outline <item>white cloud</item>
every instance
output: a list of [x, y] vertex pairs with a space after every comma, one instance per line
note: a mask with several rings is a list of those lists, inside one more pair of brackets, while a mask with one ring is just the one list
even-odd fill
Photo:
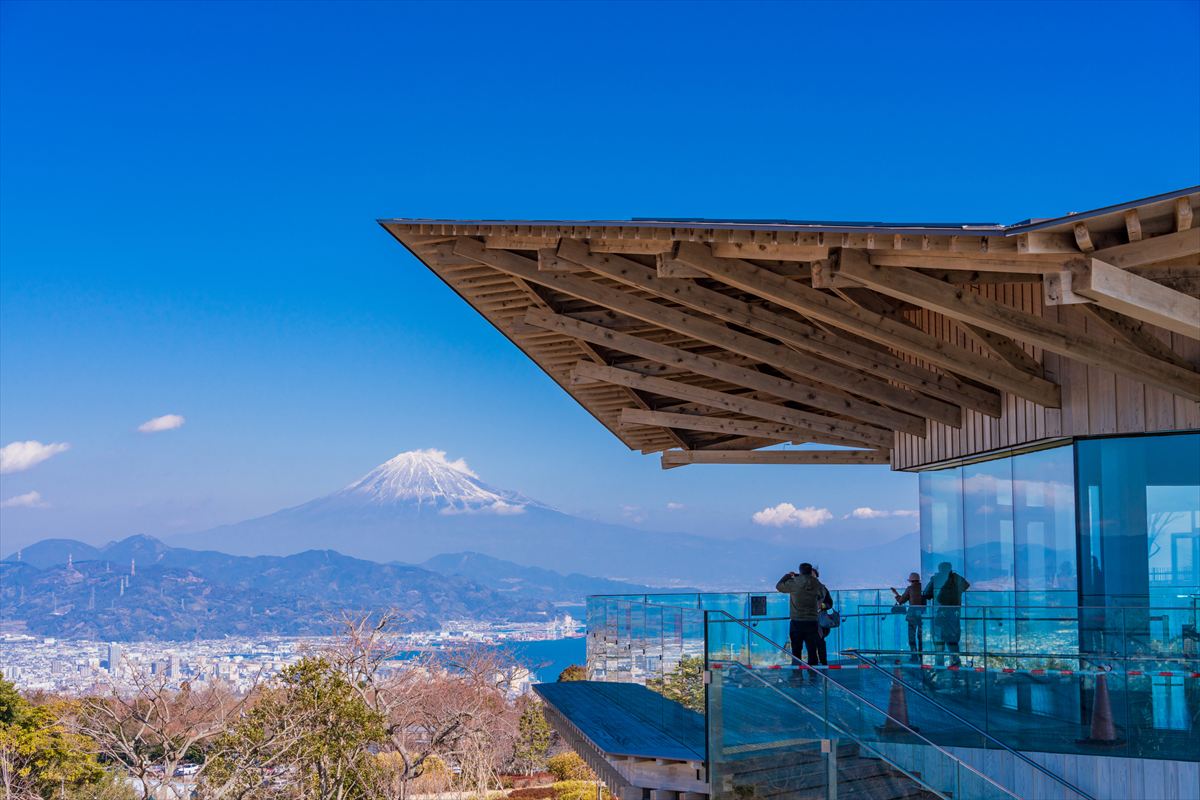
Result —
[[526, 510], [524, 506], [497, 499], [492, 503], [484, 506], [459, 508], [455, 507], [447, 507], [438, 512], [444, 515], [471, 514], [493, 514], [503, 516], [524, 514]]
[[8, 473], [24, 471], [53, 456], [69, 449], [70, 445], [66, 443], [57, 443], [45, 444], [33, 440], [21, 442], [13, 442], [0, 449], [0, 473]]
[[798, 508], [790, 503], [784, 502], [772, 507], [768, 507], [753, 514], [752, 519], [755, 524], [767, 526], [780, 527], [790, 526], [810, 528], [819, 526], [833, 519], [832, 513], [826, 508], [817, 508], [813, 506]]
[[645, 514], [641, 512], [641, 507], [634, 505], [621, 505], [621, 511], [623, 516], [635, 523], [643, 523], [646, 519]]
[[24, 494], [14, 496], [0, 502], [0, 508], [43, 508], [50, 507], [48, 503], [44, 501], [38, 491], [31, 491]]
[[673, 502], [674, 501], [666, 503], [666, 509], [669, 511], [675, 511], [682, 510], [686, 507], [683, 503]]
[[917, 517], [918, 511], [904, 509], [896, 510], [889, 510], [875, 509], [868, 507], [858, 507], [848, 514], [843, 516], [843, 519], [855, 519], [866, 520], [896, 517]]
[[172, 414], [168, 414], [150, 419], [138, 426], [137, 430], [143, 433], [153, 433], [166, 431], [176, 429], [181, 427], [185, 424], [185, 419], [182, 415]]

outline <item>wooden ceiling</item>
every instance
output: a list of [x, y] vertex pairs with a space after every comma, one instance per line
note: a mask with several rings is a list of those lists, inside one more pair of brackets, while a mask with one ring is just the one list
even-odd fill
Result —
[[[715, 221], [511, 222], [393, 219], [379, 223], [526, 354], [630, 448], [661, 455], [664, 468], [697, 463], [888, 464], [898, 436], [925, 436], [931, 422], [958, 428], [967, 412], [999, 418], [1010, 396], [1055, 409], [1063, 402], [1060, 385], [1044, 368], [1045, 354], [1104, 368], [1193, 403], [1200, 401], [1200, 364], [1188, 348], [1172, 347], [1173, 337], [1200, 341], [1200, 227], [1192, 226], [1200, 206], [1200, 187], [1064, 218], [1019, 224], [946, 226]], [[1072, 305], [1090, 321], [1087, 327], [1065, 325], [1043, 308]], [[828, 445], [827, 449], [778, 449], [783, 443]], [[954, 321], [952, 337], [929, 320]]]

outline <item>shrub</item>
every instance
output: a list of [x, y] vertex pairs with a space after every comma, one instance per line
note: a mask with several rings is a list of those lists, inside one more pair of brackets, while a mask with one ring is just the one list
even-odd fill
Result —
[[556, 792], [554, 786], [540, 786], [538, 787], [528, 787], [516, 789], [508, 794], [509, 800], [553, 800], [556, 796]]
[[[554, 800], [595, 800], [597, 795], [596, 784], [594, 780], [571, 780], [557, 782], [551, 787], [554, 791]], [[602, 800], [615, 800], [614, 796], [603, 787], [601, 787]]]
[[559, 782], [582, 781], [594, 781], [596, 776], [579, 755], [572, 751], [562, 753], [547, 759], [547, 769]]
[[558, 678], [558, 682], [584, 681], [588, 679], [585, 667], [573, 664], [565, 668], [560, 674]]

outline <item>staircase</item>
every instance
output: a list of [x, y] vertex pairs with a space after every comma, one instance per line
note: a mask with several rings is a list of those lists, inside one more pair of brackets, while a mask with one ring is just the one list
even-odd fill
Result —
[[798, 750], [741, 760], [727, 774], [727, 786], [731, 786], [733, 797], [746, 800], [824, 800], [834, 795], [840, 800], [935, 800], [941, 796], [881, 759], [864, 754], [857, 743], [841, 741], [837, 745], [833, 769], [836, 773], [835, 795], [829, 793], [830, 773], [829, 756], [818, 749]]

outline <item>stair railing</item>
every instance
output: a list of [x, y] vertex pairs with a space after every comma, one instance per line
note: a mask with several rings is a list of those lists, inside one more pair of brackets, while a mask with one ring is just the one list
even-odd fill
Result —
[[1083, 800], [1095, 800], [1095, 798], [1051, 770], [1000, 740], [952, 710], [931, 698], [917, 686], [897, 674], [889, 672], [875, 661], [851, 649], [842, 650], [842, 653], [856, 659], [858, 664], [882, 674], [889, 680], [912, 692], [921, 694], [931, 704], [969, 730], [972, 734], [986, 741], [991, 749], [1003, 750], [1016, 759], [1072, 793], [1069, 797], [1077, 797]]

